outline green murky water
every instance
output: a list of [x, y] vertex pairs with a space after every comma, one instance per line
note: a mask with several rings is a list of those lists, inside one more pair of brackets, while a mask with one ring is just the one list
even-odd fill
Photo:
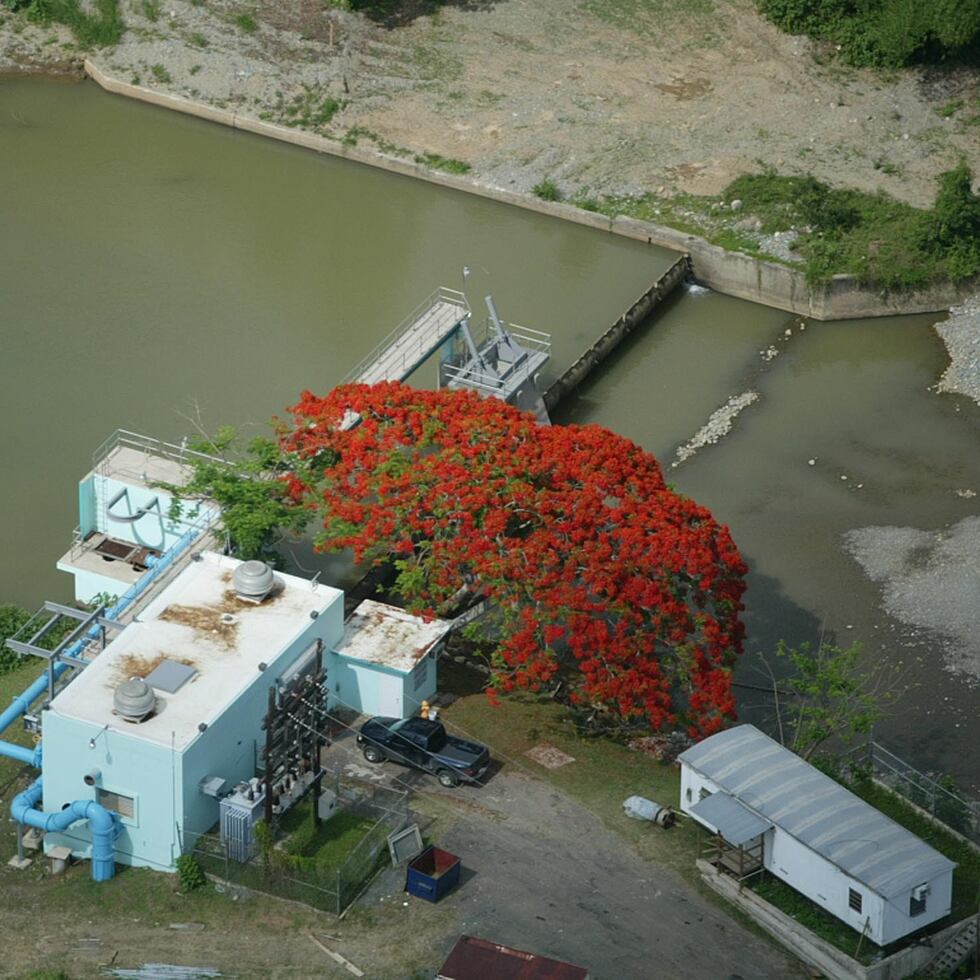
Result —
[[[467, 287], [474, 306], [491, 291], [506, 318], [554, 334], [553, 372], [560, 371], [671, 262], [670, 253], [112, 97], [89, 85], [0, 80], [0, 288], [2, 352], [0, 455], [4, 462], [0, 599], [29, 605], [70, 595], [70, 579], [53, 569], [76, 523], [75, 483], [89, 467], [92, 450], [117, 426], [174, 439], [201, 424], [262, 423], [307, 387], [324, 392], [336, 383], [436, 285], [459, 286], [464, 262], [474, 270]], [[943, 766], [967, 781], [980, 782], [977, 759], [962, 747], [980, 743], [975, 691], [943, 670], [940, 648], [928, 637], [915, 637], [878, 611], [878, 591], [841, 547], [842, 532], [875, 523], [938, 529], [977, 511], [956, 489], [980, 487], [980, 413], [971, 402], [929, 392], [946, 360], [928, 317], [805, 326], [786, 314], [712, 294], [682, 293], [651, 326], [614, 357], [595, 380], [562, 408], [561, 420], [600, 422], [640, 442], [665, 463], [733, 393], [755, 390], [760, 398], [739, 416], [730, 435], [670, 472], [669, 479], [727, 521], [752, 567], [748, 600], [750, 648], [770, 648], [776, 640], [859, 639], [889, 664], [921, 654], [915, 687], [880, 733], [887, 743], [924, 766]], [[756, 694], [743, 687], [743, 711], [752, 718]], [[739, 679], [756, 682], [747, 657]], [[772, 344], [781, 352], [769, 361], [760, 354]]]

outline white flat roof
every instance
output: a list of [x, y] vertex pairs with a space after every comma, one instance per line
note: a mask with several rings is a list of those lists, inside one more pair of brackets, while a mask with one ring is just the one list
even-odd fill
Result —
[[[240, 561], [205, 551], [199, 561], [193, 561], [142, 610], [134, 621], [51, 703], [52, 713], [90, 723], [133, 737], [170, 746], [173, 732], [175, 749], [182, 750], [197, 736], [199, 723], [211, 723], [255, 680], [260, 662], [271, 663], [292, 640], [309, 625], [311, 612], [322, 613], [344, 595], [338, 590], [320, 584], [314, 592], [308, 580], [276, 572], [278, 591], [258, 606], [236, 598], [231, 578]], [[198, 673], [174, 694], [158, 692], [157, 713], [138, 725], [125, 721], [113, 713], [113, 693], [118, 684], [134, 676], [145, 676], [165, 658], [194, 666]]]
[[343, 637], [335, 652], [346, 657], [380, 665], [405, 673], [411, 672], [418, 663], [445, 635], [453, 625], [446, 620], [435, 619], [428, 622], [399, 608], [372, 600], [363, 600], [346, 623]]
[[174, 460], [126, 445], [118, 445], [112, 449], [100, 464], [100, 472], [121, 482], [153, 488], [156, 483], [168, 483], [180, 486], [187, 481], [192, 474], [191, 468]]

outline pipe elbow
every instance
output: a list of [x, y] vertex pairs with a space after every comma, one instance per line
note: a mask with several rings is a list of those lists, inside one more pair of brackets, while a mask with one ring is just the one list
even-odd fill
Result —
[[93, 832], [97, 834], [111, 834], [114, 838], [121, 832], [122, 826], [118, 816], [101, 805], [91, 801], [82, 804], [83, 814], [82, 819], [88, 819]]
[[25, 824], [29, 822], [28, 812], [38, 812], [33, 809], [41, 798], [43, 790], [40, 777], [26, 789], [14, 797], [11, 804], [11, 816], [17, 823]]

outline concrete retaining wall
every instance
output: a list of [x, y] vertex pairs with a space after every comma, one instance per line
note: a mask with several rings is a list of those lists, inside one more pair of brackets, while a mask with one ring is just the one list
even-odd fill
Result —
[[[875, 963], [865, 966], [817, 936], [808, 929], [727, 875], [720, 873], [708, 861], [698, 860], [697, 866], [702, 878], [708, 886], [742, 911], [802, 961], [820, 971], [830, 980], [902, 980], [911, 976], [932, 959], [935, 954], [963, 925], [961, 921], [931, 935], [920, 945], [911, 945]], [[855, 948], [859, 934], [855, 933]]]
[[572, 364], [570, 368], [546, 391], [543, 397], [546, 408], [551, 413], [559, 402], [582, 384], [595, 368], [602, 364], [627, 336], [653, 312], [683, 281], [690, 274], [690, 259], [685, 255], [677, 259], [673, 264], [648, 290], [644, 292], [616, 322], [602, 334], [598, 340]]
[[837, 276], [830, 284], [811, 289], [801, 271], [712, 245], [705, 240], [668, 227], [624, 217], [613, 218], [557, 202], [545, 202], [531, 195], [497, 188], [470, 177], [443, 173], [419, 164], [369, 148], [349, 146], [335, 140], [170, 94], [119, 80], [88, 59], [84, 64], [85, 73], [105, 90], [235, 128], [450, 188], [640, 241], [689, 254], [695, 278], [716, 291], [819, 320], [861, 318], [900, 314], [944, 311], [980, 288], [980, 281], [964, 287], [940, 286], [917, 293], [886, 294], [859, 285], [851, 276]]

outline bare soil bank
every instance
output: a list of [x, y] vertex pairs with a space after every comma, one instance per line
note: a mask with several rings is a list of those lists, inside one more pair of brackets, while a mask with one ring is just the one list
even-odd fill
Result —
[[[886, 76], [844, 68], [806, 39], [783, 35], [756, 13], [751, 0], [682, 0], [676, 3], [630, 0], [488, 0], [452, 3], [394, 28], [308, 0], [257, 0], [246, 17], [231, 0], [147, 2], [120, 0], [128, 29], [118, 47], [96, 53], [95, 61], [117, 77], [269, 119], [435, 161], [463, 160], [478, 179], [523, 192], [548, 177], [565, 190], [601, 194], [718, 192], [736, 175], [768, 165], [783, 173], [810, 173], [834, 185], [888, 193], [917, 206], [931, 203], [937, 175], [963, 157], [980, 172], [980, 81], [975, 75], [904, 72]], [[54, 68], [79, 63], [70, 35], [64, 28], [38, 29], [16, 15], [0, 14], [0, 70]]]

